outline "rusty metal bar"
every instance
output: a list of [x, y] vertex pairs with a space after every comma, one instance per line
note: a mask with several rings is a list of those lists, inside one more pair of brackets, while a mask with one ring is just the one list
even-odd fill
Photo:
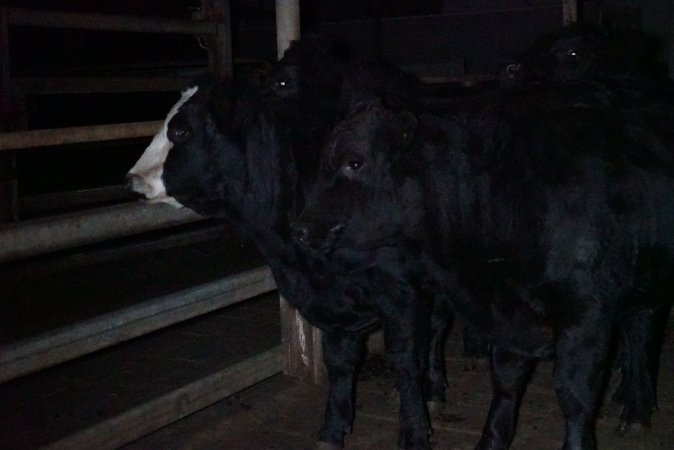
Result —
[[43, 27], [68, 28], [101, 31], [189, 34], [216, 34], [216, 27], [214, 23], [206, 22], [197, 22], [189, 20], [154, 17], [143, 17], [119, 15], [111, 15], [91, 13], [79, 13], [56, 11], [33, 10], [14, 8], [7, 8], [9, 25]]
[[136, 122], [52, 129], [34, 130], [4, 133], [0, 133], [0, 151], [22, 149], [36, 147], [116, 140], [153, 136], [163, 126], [163, 121], [148, 121], [146, 122]]
[[151, 204], [135, 202], [101, 208], [97, 208], [74, 213], [0, 226], [0, 262], [22, 258], [135, 234], [154, 229], [203, 220], [203, 217], [186, 208], [178, 209], [165, 204]]
[[148, 333], [247, 299], [275, 290], [276, 286], [270, 270], [264, 266], [233, 275], [219, 280], [193, 287], [117, 310], [91, 319], [78, 322], [41, 335], [8, 345], [0, 347], [0, 382], [16, 378], [134, 338]]

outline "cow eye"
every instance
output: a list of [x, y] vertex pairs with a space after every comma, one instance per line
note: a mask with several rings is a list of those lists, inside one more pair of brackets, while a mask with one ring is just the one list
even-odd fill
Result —
[[578, 56], [578, 52], [574, 49], [570, 49], [566, 51], [566, 56], [570, 58], [577, 58]]
[[274, 86], [277, 88], [284, 88], [286, 87], [288, 83], [284, 80], [279, 80], [274, 83]]
[[167, 136], [170, 141], [174, 143], [179, 143], [184, 141], [191, 136], [191, 131], [188, 126], [180, 125], [170, 127], [167, 131]]
[[353, 171], [357, 171], [358, 170], [363, 166], [363, 162], [362, 160], [354, 159], [355, 160], [350, 160], [346, 165], [347, 168]]

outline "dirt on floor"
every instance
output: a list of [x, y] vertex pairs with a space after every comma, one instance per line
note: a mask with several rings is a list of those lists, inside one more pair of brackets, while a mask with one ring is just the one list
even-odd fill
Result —
[[[313, 449], [322, 418], [326, 387], [302, 384], [287, 376], [279, 375], [188, 417], [127, 446], [123, 450], [176, 449], [211, 450], [222, 449]], [[432, 446], [436, 450], [467, 450], [473, 448], [479, 439], [482, 424], [487, 414], [490, 397], [489, 369], [482, 362], [471, 370], [466, 370], [466, 361], [460, 355], [460, 340], [454, 333], [450, 338], [447, 353], [447, 364], [449, 383], [449, 399], [447, 408], [433, 420]], [[358, 386], [357, 415], [353, 432], [346, 439], [346, 449], [370, 450], [391, 449], [396, 447], [397, 423], [397, 398], [390, 375], [375, 359], [371, 362]], [[616, 435], [617, 411], [609, 404], [605, 405], [597, 425], [598, 446], [603, 450], [655, 450], [674, 449], [674, 331], [670, 327], [662, 358], [659, 392], [659, 410], [654, 413], [651, 428], [647, 430], [634, 430], [626, 437]], [[562, 443], [564, 426], [551, 382], [552, 362], [542, 362], [528, 387], [521, 411], [512, 450], [535, 450], [558, 449]]]

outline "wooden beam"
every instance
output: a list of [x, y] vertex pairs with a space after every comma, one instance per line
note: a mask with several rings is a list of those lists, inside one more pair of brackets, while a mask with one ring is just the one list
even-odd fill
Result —
[[[9, 42], [8, 16], [6, 10], [0, 8], [0, 132], [25, 128], [26, 123], [25, 106], [17, 94], [11, 90], [11, 80]], [[14, 154], [0, 154], [0, 223], [10, 223], [18, 220], [18, 193], [16, 173], [16, 160]]]
[[0, 133], [0, 151], [22, 149], [38, 147], [106, 141], [152, 136], [160, 130], [163, 125], [163, 121], [136, 122], [113, 124], [73, 127]]
[[291, 307], [284, 298], [280, 297], [281, 326], [282, 330], [282, 341], [285, 346], [287, 362], [286, 373], [311, 384], [325, 384], [327, 380], [327, 372], [323, 360], [321, 336], [320, 330], [310, 325], [300, 314], [296, 309]]
[[205, 219], [187, 208], [178, 209], [165, 204], [149, 204], [141, 202], [132, 202], [112, 206], [89, 209], [77, 212], [0, 226], [0, 262], [28, 257], [131, 235], [155, 229], [164, 228]]
[[[312, 326], [301, 316], [297, 310], [291, 307], [284, 298], [280, 296], [280, 305], [282, 332], [282, 339], [287, 348], [287, 355], [288, 360], [286, 372], [290, 375], [310, 383], [323, 384], [327, 381], [327, 377], [322, 355], [321, 332]], [[300, 38], [300, 17], [299, 0], [276, 0], [276, 17], [277, 51], [279, 60], [292, 41]]]
[[194, 34], [216, 34], [216, 27], [213, 23], [158, 17], [146, 17], [89, 13], [82, 13], [36, 10], [13, 8], [6, 8], [9, 24], [18, 26], [47, 27], [91, 30], [98, 31], [109, 31], [155, 33]]
[[144, 92], [163, 92], [180, 91], [196, 76], [189, 76], [171, 75], [173, 76], [141, 77], [27, 77], [15, 78], [11, 81], [26, 95], [78, 94], [111, 93]]
[[82, 449], [112, 450], [122, 446], [201, 409], [281, 372], [284, 368], [284, 354], [282, 346], [278, 346], [195, 382], [189, 384], [166, 395], [81, 431], [43, 448], [47, 450]]
[[299, 0], [276, 0], [275, 4], [276, 14], [276, 26], [277, 48], [278, 59], [280, 59], [285, 51], [289, 46], [292, 41], [300, 39], [300, 7]]
[[233, 66], [231, 36], [231, 23], [230, 4], [229, 0], [202, 0], [202, 13], [208, 21], [214, 23], [216, 28], [216, 32], [206, 37], [206, 45], [208, 49], [210, 70], [215, 75], [226, 78], [231, 78], [233, 74]]
[[87, 205], [127, 201], [131, 201], [138, 196], [129, 190], [127, 186], [123, 185], [114, 185], [71, 191], [65, 191], [19, 197], [19, 208], [23, 214], [32, 214], [68, 208], [81, 207]]
[[578, 0], [563, 0], [563, 24], [566, 25], [578, 22]]
[[157, 330], [276, 289], [275, 283], [270, 270], [265, 267], [261, 267], [150, 300], [111, 312], [92, 319], [80, 321], [74, 324], [0, 348], [0, 383], [20, 376], [40, 370]]

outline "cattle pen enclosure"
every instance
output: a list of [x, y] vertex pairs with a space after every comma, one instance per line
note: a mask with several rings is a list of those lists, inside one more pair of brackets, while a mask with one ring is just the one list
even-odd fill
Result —
[[[201, 381], [183, 376], [166, 392], [155, 392], [125, 407], [109, 409], [97, 419], [69, 425], [48, 437], [25, 437], [31, 426], [18, 411], [25, 400], [11, 395], [19, 377], [19, 384], [50, 372], [48, 368], [276, 289], [272, 276], [257, 257], [243, 258], [251, 261], [237, 267], [217, 256], [211, 263], [222, 267], [206, 276], [187, 281], [176, 266], [172, 275], [164, 271], [154, 282], [174, 286], [153, 299], [152, 288], [136, 286], [146, 292], [135, 298], [108, 292], [119, 288], [107, 285], [108, 295], [74, 284], [84, 276], [75, 272], [108, 265], [115, 272], [115, 264], [134, 264], [134, 258], [154, 258], [157, 251], [186, 248], [222, 241], [227, 231], [187, 210], [175, 210], [164, 206], [130, 202], [123, 185], [77, 192], [17, 198], [15, 178], [3, 179], [3, 218], [13, 222], [0, 229], [0, 261], [3, 265], [3, 338], [0, 350], [0, 380], [4, 383], [2, 422], [2, 448], [23, 448], [51, 443], [54, 448], [116, 447], [285, 369], [282, 347], [277, 342], [260, 354], [214, 371]], [[12, 94], [32, 95], [97, 94], [136, 92], [175, 92], [196, 74], [192, 71], [108, 77], [50, 78], [9, 77], [10, 27], [84, 30], [144, 34], [159, 33], [197, 35], [209, 46], [210, 72], [226, 76], [232, 73], [227, 2], [204, 2], [194, 20], [0, 8], [3, 55], [3, 99], [8, 105]], [[15, 152], [58, 146], [68, 146], [152, 137], [161, 126], [161, 121], [109, 124], [21, 131], [25, 109], [7, 108], [15, 117], [0, 139], [1, 163], [14, 166]], [[60, 280], [59, 284], [30, 290], [27, 285], [39, 286], [43, 277]], [[32, 207], [39, 216], [41, 208], [58, 212], [32, 219], [24, 219]], [[30, 324], [29, 316], [53, 311]], [[134, 283], [127, 276], [119, 279], [121, 283]], [[45, 307], [51, 296], [55, 307]], [[77, 289], [89, 289], [80, 296]], [[33, 377], [25, 375], [42, 371]]]
[[[77, 191], [19, 194], [15, 159], [25, 156], [33, 161], [57, 152], [111, 152], [119, 141], [141, 150], [163, 124], [162, 119], [26, 130], [26, 97], [144, 93], [176, 93], [192, 78], [208, 72], [230, 77], [238, 64], [233, 58], [229, 1], [203, 0], [191, 20], [162, 17], [43, 11], [0, 6], [0, 58], [3, 123], [0, 144], [0, 298], [0, 449], [39, 448], [125, 448], [129, 450], [163, 448], [313, 448], [325, 390], [296, 380], [325, 383], [319, 334], [277, 295], [273, 276], [253, 244], [218, 222], [182, 209], [135, 200], [119, 179], [115, 185]], [[83, 30], [110, 33], [194, 36], [207, 57], [196, 67], [115, 75], [14, 76], [9, 67], [12, 30], [34, 28]], [[470, 449], [479, 437], [481, 421], [488, 407], [488, 373], [484, 368], [465, 371], [458, 334], [452, 334], [447, 355], [452, 406], [434, 421], [434, 449]], [[359, 418], [347, 446], [356, 449], [383, 449], [395, 442], [396, 406], [390, 374], [376, 360], [367, 365], [363, 388], [359, 388]], [[655, 416], [652, 433], [642, 443], [612, 436], [613, 418], [603, 420], [599, 433], [604, 449], [666, 449], [674, 438], [674, 387], [671, 381], [674, 353], [670, 324], [662, 365], [660, 410]], [[548, 401], [544, 408], [529, 407], [523, 415], [526, 427], [512, 448], [525, 449], [560, 445], [559, 430], [547, 422], [558, 421], [549, 404], [554, 393], [548, 384], [550, 366], [545, 363], [529, 394], [532, 403]], [[299, 37], [299, 1], [276, 0], [276, 33], [279, 57], [290, 41]], [[434, 71], [425, 81], [475, 83], [493, 78], [486, 73], [440, 76]], [[565, 23], [577, 18], [576, 1], [563, 0], [555, 11]]]

